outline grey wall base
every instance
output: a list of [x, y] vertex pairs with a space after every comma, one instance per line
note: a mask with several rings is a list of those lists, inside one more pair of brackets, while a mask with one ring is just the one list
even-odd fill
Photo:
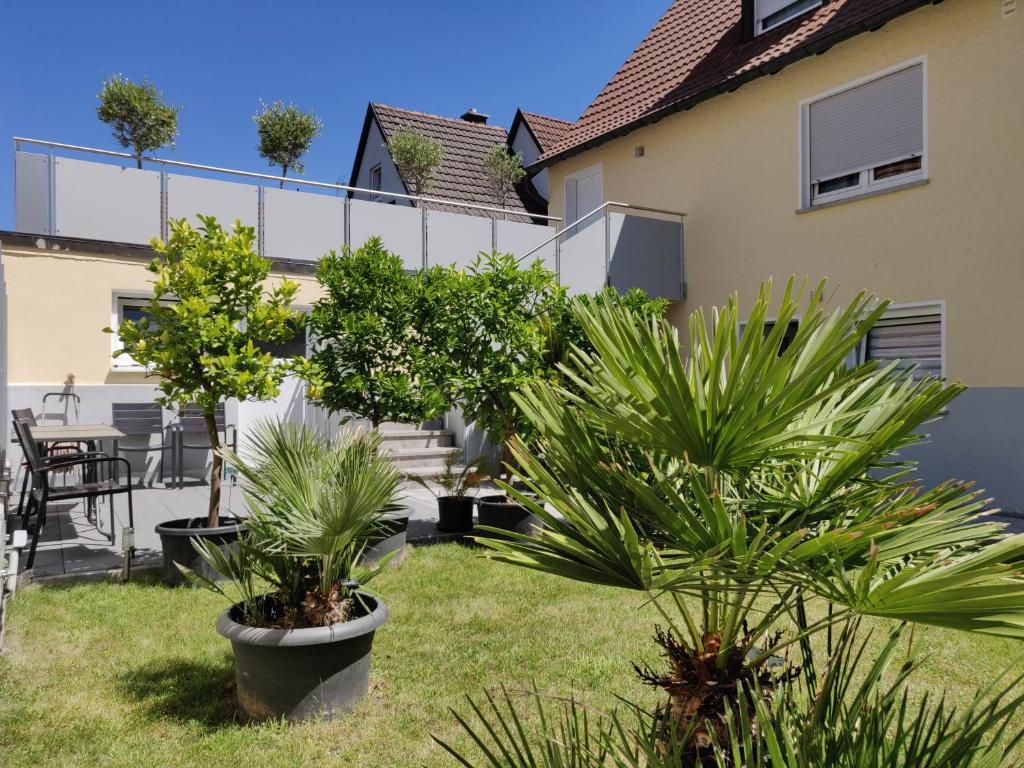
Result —
[[947, 414], [923, 427], [928, 435], [928, 442], [903, 451], [900, 457], [919, 461], [918, 475], [926, 485], [934, 485], [948, 479], [975, 481], [977, 489], [984, 489], [986, 497], [992, 497], [994, 506], [1007, 511], [1024, 512], [1024, 387], [986, 388], [969, 388], [951, 403]]

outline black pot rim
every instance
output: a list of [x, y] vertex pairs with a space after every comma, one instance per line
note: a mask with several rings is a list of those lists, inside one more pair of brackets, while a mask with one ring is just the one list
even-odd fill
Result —
[[438, 496], [437, 499], [439, 501], [470, 501], [474, 503], [478, 500], [477, 497], [468, 495], [454, 496], [447, 496]]
[[168, 537], [197, 537], [223, 535], [234, 533], [240, 533], [246, 530], [246, 524], [245, 519], [232, 516], [221, 516], [221, 521], [231, 520], [236, 522], [211, 528], [200, 525], [195, 525], [195, 521], [206, 521], [206, 517], [181, 518], [163, 522], [155, 527], [155, 531], [158, 535]]
[[327, 626], [292, 629], [281, 629], [253, 627], [241, 624], [233, 620], [229, 614], [240, 604], [235, 604], [224, 611], [217, 620], [216, 629], [219, 634], [234, 643], [256, 646], [275, 647], [296, 647], [329, 644], [348, 640], [372, 633], [378, 628], [386, 623], [389, 611], [386, 604], [378, 598], [367, 595], [362, 595], [363, 600], [374, 607], [369, 613], [352, 620]]

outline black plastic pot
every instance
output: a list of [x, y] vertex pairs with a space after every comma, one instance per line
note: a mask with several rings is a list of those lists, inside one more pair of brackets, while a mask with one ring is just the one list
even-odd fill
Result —
[[211, 579], [220, 578], [219, 574], [212, 570], [193, 548], [193, 540], [198, 538], [210, 541], [224, 548], [228, 548], [237, 542], [240, 536], [246, 529], [244, 521], [238, 518], [221, 516], [221, 525], [214, 528], [205, 528], [206, 518], [187, 518], [168, 521], [156, 526], [156, 532], [160, 537], [163, 554], [164, 572], [164, 580], [171, 585], [179, 585], [185, 583], [185, 579], [175, 565], [176, 562]]
[[509, 502], [505, 495], [491, 495], [477, 498], [477, 524], [516, 532], [529, 535], [534, 529], [542, 526], [542, 521], [520, 504]]
[[372, 647], [375, 631], [387, 621], [388, 609], [382, 601], [362, 595], [368, 613], [353, 620], [324, 627], [293, 629], [269, 629], [247, 626], [235, 621], [239, 618], [238, 605], [226, 611], [218, 619], [216, 628], [219, 634], [231, 641], [234, 654], [238, 703], [243, 713], [251, 720], [284, 719], [292, 722], [310, 719], [330, 719], [350, 711], [368, 692]]
[[463, 533], [470, 532], [473, 528], [473, 516], [475, 501], [474, 497], [460, 496], [444, 496], [438, 498], [438, 529], [444, 532], [455, 533]]
[[[373, 564], [392, 552], [403, 549], [406, 545], [408, 524], [410, 515], [406, 509], [402, 511], [388, 514], [383, 517], [383, 531], [368, 542], [368, 546], [362, 560], [366, 564]], [[396, 556], [389, 564], [396, 564], [400, 559]]]

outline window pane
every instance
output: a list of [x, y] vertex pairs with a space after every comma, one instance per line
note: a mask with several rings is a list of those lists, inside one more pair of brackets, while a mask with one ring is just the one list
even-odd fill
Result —
[[801, 14], [810, 9], [821, 5], [822, 0], [797, 0], [763, 18], [761, 25], [761, 31], [765, 31], [781, 24]]
[[819, 195], [826, 194], [858, 186], [860, 182], [860, 173], [853, 173], [818, 182], [816, 186], [816, 193]]
[[[799, 320], [790, 320], [780, 342], [779, 352], [780, 356], [790, 345], [794, 339], [797, 333], [799, 325]], [[775, 326], [775, 321], [769, 321], [764, 324], [764, 336], [766, 339]]]
[[876, 181], [885, 179], [916, 171], [921, 170], [922, 164], [920, 156], [879, 166], [873, 169], [873, 177]]
[[292, 338], [284, 342], [255, 342], [256, 347], [262, 351], [270, 353], [276, 358], [282, 358], [305, 357], [307, 352], [306, 347], [306, 334], [304, 328], [296, 329]]
[[131, 320], [137, 323], [144, 317], [149, 319], [151, 316], [147, 306], [140, 304], [123, 304], [121, 308], [121, 320]]

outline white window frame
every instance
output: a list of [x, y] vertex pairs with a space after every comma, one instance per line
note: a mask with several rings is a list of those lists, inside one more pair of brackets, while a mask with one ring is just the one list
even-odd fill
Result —
[[[782, 7], [767, 13], [762, 12], [762, 0], [755, 0], [754, 5], [754, 34], [755, 36], [765, 33], [782, 25], [798, 17], [818, 9], [823, 4], [823, 0], [819, 0], [813, 5], [799, 10], [795, 10], [791, 13], [782, 17], [771, 26], [762, 28], [763, 21], [776, 13], [786, 9], [787, 5], [783, 5]], [[788, 6], [796, 5], [800, 0], [793, 0]]]
[[[944, 299], [928, 301], [890, 304], [880, 318], [878, 322], [894, 319], [899, 319], [938, 315], [940, 326], [940, 377], [947, 378], [947, 372], [946, 351], [947, 347], [946, 338], [946, 304]], [[859, 365], [867, 361], [866, 355], [869, 330], [861, 340], [859, 349], [858, 360]]]
[[[382, 191], [382, 163], [377, 163], [369, 169], [369, 188], [378, 192]], [[382, 195], [378, 194], [371, 197], [373, 201], [379, 201], [382, 197]]]
[[[110, 370], [118, 372], [146, 372], [147, 368], [129, 356], [125, 355], [115, 357], [114, 353], [123, 346], [118, 331], [122, 318], [122, 312], [124, 304], [143, 305], [148, 303], [152, 294], [145, 292], [129, 290], [114, 290], [112, 294], [111, 315], [110, 328], [114, 331], [110, 336], [111, 340], [110, 355]], [[173, 299], [161, 300], [162, 305], [173, 303]]]
[[[855, 199], [924, 182], [929, 179], [928, 86], [927, 56], [923, 55], [858, 79], [801, 101], [798, 108], [798, 143], [800, 163], [798, 186], [798, 212], [827, 206], [831, 203]], [[908, 158], [896, 158], [861, 169], [851, 169], [850, 174], [860, 174], [857, 185], [823, 194], [815, 194], [810, 176], [810, 124], [809, 115], [811, 105], [826, 98], [836, 95], [902, 70], [918, 65], [922, 66], [922, 122], [923, 126], [921, 168], [877, 181], [873, 177], [874, 170], [882, 166]]]

